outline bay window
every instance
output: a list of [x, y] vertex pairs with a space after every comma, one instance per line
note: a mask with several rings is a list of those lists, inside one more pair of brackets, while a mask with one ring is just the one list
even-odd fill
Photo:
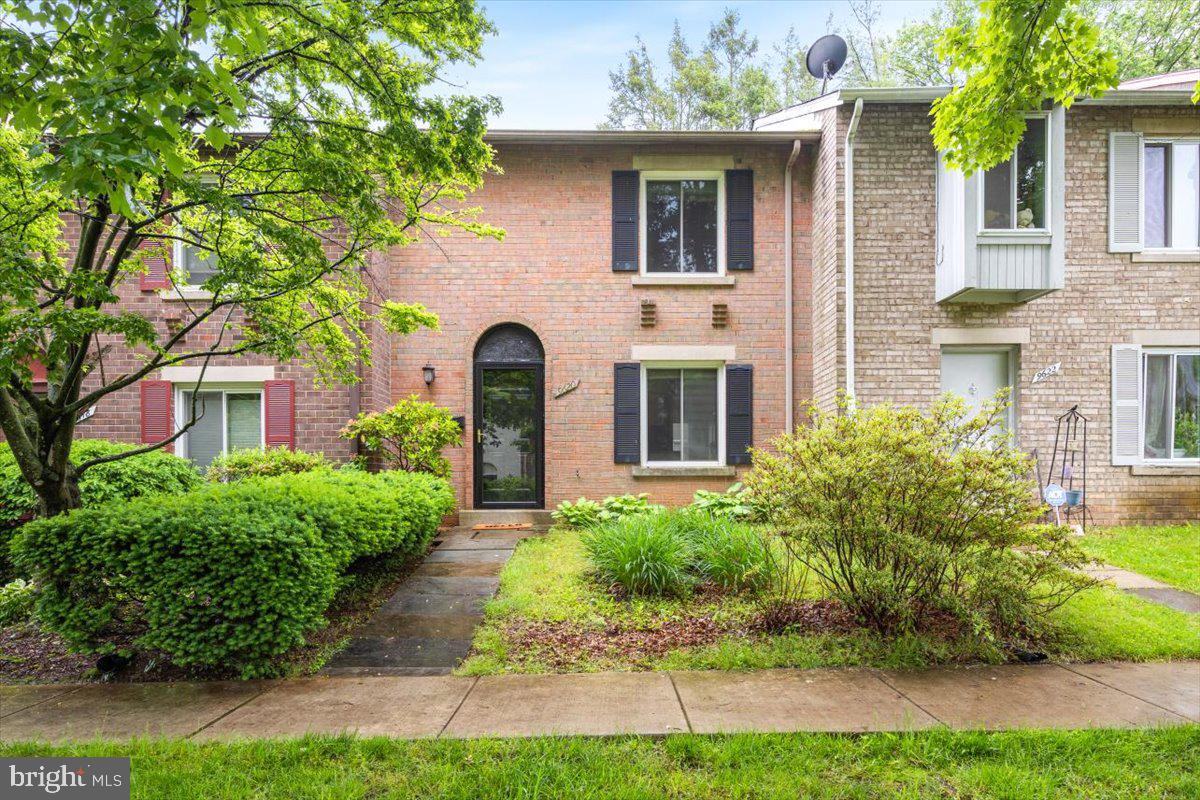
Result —
[[1026, 129], [1011, 158], [984, 172], [982, 183], [982, 226], [983, 230], [1004, 231], [1022, 230], [1043, 231], [1048, 229], [1049, 167], [1048, 162], [1050, 121], [1046, 115], [1026, 119]]

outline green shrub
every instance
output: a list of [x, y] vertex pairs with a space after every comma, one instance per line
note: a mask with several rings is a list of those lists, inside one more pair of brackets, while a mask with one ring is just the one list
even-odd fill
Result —
[[662, 511], [664, 507], [649, 503], [647, 492], [635, 495], [631, 494], [607, 497], [602, 501], [599, 516], [601, 522], [617, 521], [626, 517], [639, 515], [654, 514]]
[[177, 664], [254, 676], [270, 674], [274, 660], [323, 623], [323, 614], [355, 559], [387, 553], [421, 553], [454, 501], [448, 484], [431, 475], [321, 471], [211, 485], [187, 494], [114, 503], [28, 523], [19, 532], [12, 548], [16, 561], [40, 586], [37, 613], [43, 625], [86, 652], [105, 652], [131, 636], [136, 647], [162, 651]]
[[205, 477], [209, 482], [228, 482], [254, 477], [267, 477], [306, 472], [314, 470], [331, 468], [331, 463], [320, 453], [311, 453], [293, 450], [285, 446], [264, 449], [254, 448], [242, 449], [217, 456], [208, 467]]
[[1041, 515], [1028, 458], [997, 432], [1005, 405], [1001, 396], [972, 417], [963, 401], [947, 396], [936, 402], [927, 416], [914, 408], [879, 405], [853, 411], [844, 400], [833, 414], [810, 408], [812, 424], [776, 438], [771, 451], [757, 451], [746, 483], [774, 528], [786, 537], [800, 561], [865, 623], [885, 633], [919, 625], [932, 612], [951, 611], [984, 635], [1030, 632], [1043, 627], [1048, 613], [1090, 583], [1070, 571], [1086, 560], [1063, 530], [1034, 524]]
[[[164, 450], [155, 450], [146, 453], [96, 465], [86, 470], [79, 482], [82, 505], [88, 507], [119, 499], [129, 499], [149, 494], [164, 493], [176, 494], [194, 489], [202, 483], [201, 477], [189, 461]], [[35, 514], [38, 499], [21, 474], [8, 444], [0, 441], [0, 524], [13, 524]], [[96, 439], [79, 439], [72, 445], [71, 462], [77, 465], [93, 459], [131, 450], [137, 446]]]
[[574, 503], [567, 501], [561, 502], [551, 514], [552, 518], [560, 524], [573, 528], [587, 528], [599, 523], [602, 509], [601, 503], [581, 497]]
[[32, 614], [36, 599], [35, 588], [33, 584], [22, 579], [17, 579], [0, 587], [0, 627], [12, 625], [26, 621]]
[[[194, 489], [204, 482], [190, 461], [163, 450], [157, 450], [102, 464], [88, 468], [78, 482], [83, 507], [91, 507], [114, 500], [129, 499], [151, 494], [176, 494]], [[18, 525], [36, 515], [38, 502], [35, 494], [22, 475], [7, 443], [0, 442], [0, 582], [15, 576], [9, 556], [9, 543]], [[71, 462], [78, 465], [96, 458], [127, 451], [137, 446], [96, 439], [79, 439], [72, 444]]]
[[448, 446], [461, 446], [462, 430], [448, 410], [413, 396], [400, 401], [385, 411], [361, 414], [349, 422], [341, 432], [343, 438], [353, 439], [359, 438], [368, 450], [381, 456], [385, 464], [391, 468], [412, 472], [424, 472], [444, 477], [450, 475], [450, 462], [441, 452]]
[[681, 595], [694, 584], [692, 543], [670, 515], [643, 513], [636, 514], [595, 527], [584, 533], [583, 542], [586, 553], [602, 581], [611, 585], [618, 585], [632, 595]]
[[749, 494], [741, 483], [735, 483], [724, 492], [716, 492], [702, 489], [695, 491], [691, 508], [714, 516], [735, 520], [749, 520], [753, 515], [753, 509], [749, 501]]

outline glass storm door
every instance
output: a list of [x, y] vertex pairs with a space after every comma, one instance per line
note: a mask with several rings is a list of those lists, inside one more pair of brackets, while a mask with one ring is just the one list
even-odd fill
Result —
[[542, 508], [544, 495], [543, 468], [543, 368], [541, 364], [477, 364], [475, 370], [474, 500], [476, 508]]

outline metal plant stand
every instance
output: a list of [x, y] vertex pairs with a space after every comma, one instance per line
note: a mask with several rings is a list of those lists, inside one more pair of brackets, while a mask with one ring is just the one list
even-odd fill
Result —
[[1068, 525], [1077, 524], [1081, 531], [1085, 531], [1087, 522], [1087, 433], [1088, 419], [1079, 412], [1076, 405], [1057, 418], [1055, 443], [1045, 481], [1041, 482], [1043, 494], [1048, 486], [1056, 485], [1061, 487], [1064, 501], [1061, 506], [1054, 507], [1053, 515], [1058, 523]]

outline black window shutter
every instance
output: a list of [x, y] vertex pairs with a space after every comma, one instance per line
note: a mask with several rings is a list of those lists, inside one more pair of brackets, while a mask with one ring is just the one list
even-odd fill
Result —
[[638, 256], [639, 172], [635, 170], [612, 171], [612, 271], [638, 271]]
[[749, 365], [728, 364], [726, 369], [726, 441], [727, 463], [732, 465], [751, 464], [749, 449], [752, 445], [753, 377], [753, 367]]
[[726, 220], [727, 270], [753, 270], [753, 170], [726, 170]]
[[614, 463], [640, 463], [640, 363], [615, 363], [614, 368]]

